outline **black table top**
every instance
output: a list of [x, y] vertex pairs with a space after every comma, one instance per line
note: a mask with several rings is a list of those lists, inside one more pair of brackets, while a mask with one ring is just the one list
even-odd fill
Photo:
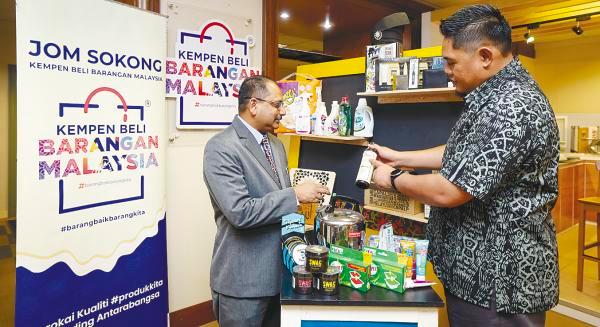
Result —
[[426, 287], [407, 289], [403, 295], [399, 293], [372, 285], [370, 290], [364, 293], [345, 286], [340, 285], [338, 295], [330, 296], [320, 294], [316, 291], [309, 295], [298, 294], [293, 291], [291, 273], [283, 266], [282, 283], [280, 301], [282, 305], [305, 305], [360, 306], [379, 306], [402, 307], [443, 307], [444, 303], [437, 293], [430, 287]]

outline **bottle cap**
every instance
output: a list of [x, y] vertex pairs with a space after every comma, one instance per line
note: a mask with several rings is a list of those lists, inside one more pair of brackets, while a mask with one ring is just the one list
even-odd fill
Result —
[[348, 100], [348, 96], [344, 96], [344, 98], [343, 96], [341, 101], [342, 103], [346, 103], [350, 102]]
[[367, 106], [367, 103], [365, 98], [359, 98], [358, 105], [359, 106]]

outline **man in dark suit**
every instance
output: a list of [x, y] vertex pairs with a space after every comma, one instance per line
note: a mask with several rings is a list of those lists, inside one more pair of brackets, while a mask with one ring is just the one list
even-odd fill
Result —
[[264, 77], [257, 76], [245, 79], [240, 88], [238, 100], [239, 115], [234, 118], [232, 125], [210, 139], [206, 146], [204, 154], [204, 179], [209, 191], [217, 225], [210, 276], [214, 313], [221, 327], [238, 326], [279, 326], [279, 296], [281, 280], [281, 257], [280, 224], [282, 216], [297, 211], [297, 205], [301, 202], [316, 202], [329, 192], [328, 188], [315, 183], [305, 183], [292, 188], [287, 171], [287, 160], [283, 145], [278, 139], [269, 133], [275, 130], [285, 112], [281, 91], [276, 83]]

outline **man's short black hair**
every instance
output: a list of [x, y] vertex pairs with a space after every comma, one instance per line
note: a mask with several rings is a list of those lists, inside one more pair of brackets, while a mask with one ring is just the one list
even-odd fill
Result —
[[504, 55], [511, 51], [512, 42], [510, 25], [498, 9], [490, 5], [470, 5], [462, 8], [446, 19], [441, 20], [440, 29], [443, 36], [452, 40], [454, 49], [475, 49], [484, 41], [491, 41]]
[[250, 98], [255, 97], [263, 99], [269, 95], [268, 93], [267, 84], [274, 83], [272, 80], [263, 76], [253, 76], [251, 77], [245, 78], [240, 87], [238, 98], [238, 111], [240, 112], [244, 111], [245, 107], [248, 102]]

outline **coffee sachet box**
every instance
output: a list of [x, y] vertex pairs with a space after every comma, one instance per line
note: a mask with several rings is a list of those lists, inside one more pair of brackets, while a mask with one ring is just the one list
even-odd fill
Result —
[[370, 288], [370, 277], [371, 255], [360, 251], [335, 245], [331, 245], [329, 255], [329, 265], [340, 269], [340, 285], [346, 286], [366, 293]]
[[370, 247], [364, 247], [363, 251], [372, 255], [372, 260], [370, 281], [373, 285], [391, 290], [400, 293], [404, 293], [405, 289], [406, 259], [401, 257], [398, 253]]

